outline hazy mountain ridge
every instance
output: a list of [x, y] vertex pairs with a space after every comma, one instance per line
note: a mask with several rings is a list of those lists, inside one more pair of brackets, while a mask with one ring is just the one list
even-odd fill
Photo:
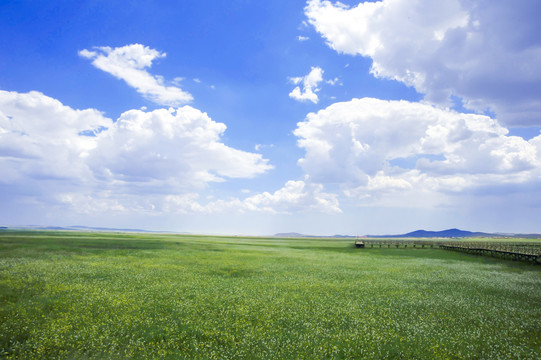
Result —
[[[504, 237], [513, 238], [541, 238], [541, 234], [496, 233], [476, 232], [469, 231], [453, 228], [445, 230], [439, 231], [416, 230], [405, 234], [385, 235], [365, 235], [361, 237], [378, 238], [456, 238], [479, 237], [493, 237], [500, 238]], [[299, 237], [338, 238], [354, 238], [357, 236], [344, 235], [322, 236], [305, 235], [298, 233], [280, 233], [273, 235], [276, 237]]]
[[[384, 238], [389, 237], [419, 238], [452, 238], [493, 237], [499, 238], [503, 237], [516, 238], [541, 238], [541, 234], [529, 234], [507, 233], [495, 233], [477, 232], [473, 232], [454, 228], [440, 231], [434, 231], [418, 230], [405, 234], [397, 235], [393, 235], [373, 236], [374, 237]], [[372, 236], [368, 235], [369, 237], [373, 237]]]
[[434, 231], [418, 230], [404, 234], [396, 235], [392, 235], [374, 236], [377, 237], [411, 237], [415, 238], [432, 237], [442, 237], [446, 238], [457, 237], [482, 237], [495, 236], [492, 234], [481, 232], [473, 232], [454, 228], [440, 231]]

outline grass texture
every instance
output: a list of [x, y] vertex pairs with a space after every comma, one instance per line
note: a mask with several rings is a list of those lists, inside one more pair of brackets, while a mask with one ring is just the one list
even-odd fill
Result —
[[8, 359], [160, 359], [539, 359], [541, 355], [541, 266], [430, 249], [354, 249], [352, 240], [277, 239], [148, 234], [124, 234], [18, 231], [1, 231], [0, 236], [0, 357]]

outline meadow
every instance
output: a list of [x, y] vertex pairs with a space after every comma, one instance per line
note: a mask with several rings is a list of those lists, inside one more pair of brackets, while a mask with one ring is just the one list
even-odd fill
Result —
[[151, 234], [53, 232], [0, 230], [0, 357], [8, 359], [158, 359], [541, 359], [541, 266], [435, 249], [390, 248], [356, 249], [352, 240], [255, 238]]

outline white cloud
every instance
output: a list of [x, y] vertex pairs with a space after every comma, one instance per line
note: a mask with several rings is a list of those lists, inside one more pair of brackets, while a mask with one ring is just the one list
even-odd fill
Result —
[[123, 113], [111, 129], [98, 135], [97, 148], [91, 155], [90, 160], [94, 171], [110, 181], [118, 181], [158, 186], [165, 191], [171, 191], [171, 187], [176, 188], [190, 188], [199, 187], [211, 181], [222, 181], [226, 178], [251, 178], [272, 168], [261, 155], [234, 149], [220, 142], [220, 138], [226, 128], [225, 124], [215, 122], [206, 114], [188, 105], [177, 109], [160, 109], [149, 112], [138, 110], [131, 110]]
[[211, 119], [204, 113], [190, 106], [173, 109], [160, 109], [148, 112], [141, 110], [131, 110], [124, 113], [114, 122], [93, 109], [76, 110], [38, 92], [22, 93], [0, 91], [0, 165], [2, 169], [0, 180], [4, 194], [14, 194], [15, 201], [41, 205], [45, 208], [62, 207], [83, 213], [115, 212], [140, 213], [164, 211], [166, 201], [185, 204], [185, 210], [201, 211], [202, 206], [193, 201], [198, 197], [194, 192], [202, 190], [208, 183], [233, 178], [252, 178], [273, 168], [261, 155], [232, 148], [220, 141], [226, 126]]
[[[283, 187], [272, 193], [264, 192], [247, 197], [243, 199], [235, 198], [212, 200], [213, 196], [207, 197], [207, 201], [201, 201], [199, 193], [189, 192], [172, 194], [148, 193], [143, 198], [135, 194], [124, 193], [120, 195], [111, 196], [110, 192], [97, 192], [91, 196], [74, 193], [61, 194], [58, 198], [58, 202], [75, 209], [79, 212], [89, 214], [99, 212], [121, 213], [126, 212], [156, 216], [164, 214], [211, 214], [252, 213], [287, 214], [302, 212], [331, 213], [342, 213], [336, 194], [327, 193], [323, 191], [323, 185], [311, 183], [307, 180], [289, 181]], [[247, 194], [251, 191], [243, 189], [242, 193]]]
[[289, 79], [293, 84], [298, 85], [302, 84], [302, 91], [300, 86], [295, 87], [289, 94], [289, 98], [290, 97], [298, 101], [310, 101], [314, 103], [318, 103], [319, 99], [316, 93], [319, 91], [318, 85], [323, 79], [323, 70], [318, 67], [312, 67], [310, 73], [303, 77], [294, 77]]
[[[316, 113], [310, 113], [304, 122], [299, 123], [294, 134], [299, 137], [298, 145], [306, 151], [305, 157], [299, 160], [299, 164], [314, 183], [339, 184], [346, 195], [369, 200], [376, 197], [400, 197], [409, 199], [408, 194], [435, 195], [505, 185], [535, 183], [541, 176], [540, 136], [529, 141], [513, 136], [495, 120], [483, 115], [465, 114], [439, 109], [429, 105], [404, 101], [386, 101], [369, 98], [334, 104]], [[412, 197], [420, 201], [422, 196]]]
[[172, 82], [173, 84], [178, 86], [179, 85], [186, 79], [183, 77], [175, 77]]
[[302, 42], [309, 40], [309, 37], [299, 35], [298, 37], [297, 35], [297, 39]]
[[0, 162], [3, 174], [0, 178], [0, 182], [16, 183], [27, 178], [38, 180], [55, 178], [60, 179], [76, 178], [82, 181], [91, 175], [83, 161], [96, 146], [96, 137], [80, 135], [85, 134], [93, 135], [101, 130], [105, 130], [113, 126], [113, 121], [103, 116], [101, 112], [95, 109], [75, 110], [62, 104], [58, 101], [35, 91], [27, 93], [0, 91]]
[[[78, 52], [80, 56], [90, 59], [95, 67], [111, 74], [117, 78], [123, 80], [129, 85], [134, 88], [147, 99], [160, 105], [171, 106], [178, 106], [191, 101], [194, 98], [188, 93], [175, 86], [169, 86], [165, 85], [162, 77], [150, 75], [147, 70], [155, 59], [165, 57], [166, 54], [139, 44], [134, 44], [116, 48], [106, 47], [97, 47], [92, 51], [84, 49]], [[182, 78], [174, 78], [173, 84], [178, 85]]]
[[190, 106], [149, 111], [143, 109], [126, 111], [114, 122], [93, 109], [75, 110], [39, 92], [21, 93], [0, 91], [0, 164], [4, 172], [0, 182], [6, 192], [16, 194], [14, 200], [53, 211], [93, 215], [108, 213], [117, 216], [132, 214], [147, 216], [165, 214], [210, 214], [240, 212], [290, 213], [301, 211], [334, 213], [340, 212], [337, 195], [325, 192], [321, 184], [312, 183], [309, 179], [290, 181], [273, 193], [264, 192], [242, 198], [200, 200], [199, 194], [209, 183], [234, 178], [250, 178], [266, 172], [272, 168], [261, 155], [232, 148], [219, 141], [227, 126], [211, 119], [204, 113]]
[[325, 81], [328, 84], [333, 85], [333, 86], [338, 84], [338, 85], [342, 86], [343, 85], [339, 78], [337, 77], [333, 78], [335, 79], [329, 79]]
[[322, 184], [314, 184], [307, 181], [300, 180], [298, 181], [288, 181], [283, 188], [278, 190], [273, 193], [265, 192], [246, 198], [241, 203], [242, 208], [253, 211], [260, 211], [288, 213], [299, 211], [336, 212], [341, 212], [336, 194], [324, 193]]
[[93, 194], [77, 192], [61, 192], [55, 195], [53, 199], [48, 199], [49, 203], [48, 206], [58, 209], [65, 208], [69, 211], [87, 215], [104, 214], [115, 215], [129, 212], [134, 213], [148, 213], [152, 211], [152, 205], [146, 209], [141, 203], [141, 199], [138, 201], [133, 201], [135, 197], [132, 197], [132, 201], [126, 202], [126, 196], [118, 194], [114, 196], [108, 191], [101, 192], [96, 190]]
[[538, 35], [541, 30], [536, 16], [541, 10], [541, 3], [536, 0], [526, 0], [512, 3], [502, 0], [490, 1], [482, 0], [472, 1], [444, 0], [440, 1], [424, 0], [417, 1], [393, 0], [361, 3], [354, 7], [328, 1], [310, 0], [305, 10], [309, 21], [326, 40], [330, 47], [341, 53], [356, 54], [372, 58], [373, 62], [371, 72], [377, 77], [393, 79], [414, 87], [418, 91], [426, 95], [426, 100], [436, 104], [447, 106], [451, 104], [450, 97], [456, 96], [462, 99], [466, 107], [481, 112], [489, 108], [496, 112], [501, 122], [510, 125], [541, 125], [541, 39]]
[[[287, 214], [301, 212], [341, 213], [336, 194], [327, 193], [323, 191], [323, 185], [311, 183], [307, 177], [305, 180], [293, 181], [289, 181], [281, 188], [272, 193], [264, 192], [247, 197], [243, 199], [235, 198], [210, 201], [204, 204], [200, 203], [198, 199], [198, 195], [194, 193], [181, 195], [171, 195], [164, 198], [162, 208], [165, 212], [191, 213], [198, 213], [213, 214], [227, 212], [263, 212], [275, 214]], [[242, 190], [243, 193], [249, 193], [249, 190]]]
[[273, 144], [256, 144], [254, 147], [255, 151], [260, 151], [265, 148], [274, 148], [275, 145]]

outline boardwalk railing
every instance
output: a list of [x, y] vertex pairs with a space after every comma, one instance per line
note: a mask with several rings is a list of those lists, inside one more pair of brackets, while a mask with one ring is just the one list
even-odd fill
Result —
[[538, 264], [541, 264], [541, 247], [539, 244], [517, 243], [494, 243], [472, 242], [461, 242], [459, 243], [454, 243], [440, 244], [439, 247], [446, 250], [450, 250], [486, 256], [499, 257], [507, 259], [530, 262]]
[[402, 239], [359, 239], [355, 241], [356, 248], [438, 248], [446, 250], [458, 251], [478, 255], [497, 257], [514, 260], [532, 262], [530, 263], [541, 264], [541, 243], [537, 242], [519, 242], [465, 241], [457, 240], [453, 241], [447, 240], [424, 240]]
[[363, 247], [370, 248], [406, 248], [410, 247], [417, 248], [431, 248], [438, 247], [438, 245], [435, 241], [415, 240], [407, 239], [409, 240], [401, 239], [391, 239], [385, 240], [381, 239], [361, 239], [355, 241], [355, 246], [359, 248]]

